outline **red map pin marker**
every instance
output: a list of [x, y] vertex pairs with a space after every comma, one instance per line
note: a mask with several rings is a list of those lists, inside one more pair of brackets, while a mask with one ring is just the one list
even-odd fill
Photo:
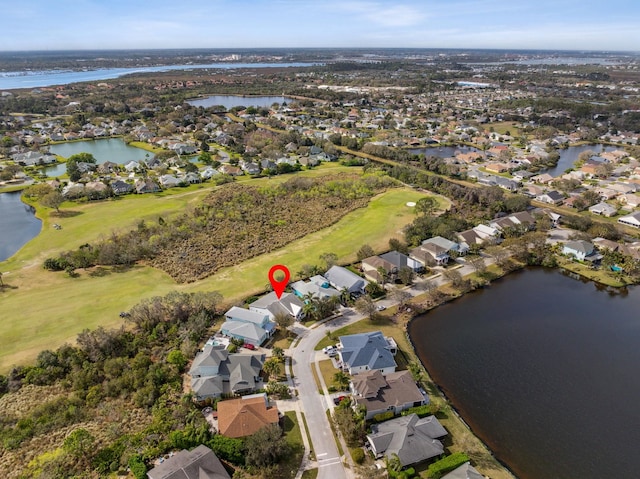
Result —
[[[268, 276], [269, 280], [276, 295], [278, 299], [280, 299], [289, 281], [290, 277], [290, 273], [287, 267], [283, 265], [273, 265], [269, 271]], [[275, 279], [274, 275], [276, 271], [282, 271], [284, 274], [284, 278], [279, 281]]]

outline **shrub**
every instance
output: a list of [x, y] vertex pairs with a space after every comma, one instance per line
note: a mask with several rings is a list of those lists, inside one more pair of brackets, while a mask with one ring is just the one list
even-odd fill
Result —
[[47, 258], [44, 262], [43, 267], [48, 270], [53, 271], [62, 271], [66, 269], [69, 265], [68, 260], [61, 258]]
[[457, 452], [443, 458], [430, 465], [427, 470], [427, 476], [431, 479], [440, 479], [444, 475], [469, 461], [469, 459], [467, 455], [463, 453]]
[[353, 448], [355, 449], [350, 449], [350, 453], [352, 458], [354, 462], [355, 463], [359, 465], [363, 463], [365, 458], [365, 456], [364, 452], [362, 448]]
[[392, 419], [395, 415], [393, 411], [388, 411], [386, 412], [377, 414], [373, 417], [373, 421], [377, 423], [386, 421], [387, 420]]
[[237, 465], [243, 465], [245, 461], [244, 450], [244, 441], [241, 439], [231, 438], [216, 434], [206, 445], [212, 449], [219, 458], [230, 462]]
[[147, 468], [142, 458], [138, 455], [134, 455], [129, 459], [128, 464], [132, 474], [133, 474], [136, 479], [146, 479], [147, 475]]
[[401, 413], [402, 416], [406, 416], [411, 414], [415, 414], [419, 417], [422, 418], [433, 414], [434, 410], [431, 404], [427, 404], [420, 406], [412, 407], [406, 410]]

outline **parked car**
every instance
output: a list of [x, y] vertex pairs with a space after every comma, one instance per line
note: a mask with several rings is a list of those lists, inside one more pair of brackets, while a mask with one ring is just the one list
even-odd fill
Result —
[[333, 401], [336, 406], [339, 405], [342, 400], [346, 399], [346, 396], [342, 395], [341, 396], [335, 397]]
[[245, 343], [244, 342], [243, 347], [250, 350], [255, 350], [256, 348], [253, 344], [249, 343]]
[[329, 357], [333, 357], [337, 355], [338, 353], [338, 351], [336, 347], [334, 346], [328, 346], [324, 348], [323, 347], [323, 352], [329, 356]]
[[380, 311], [384, 311], [386, 308], [387, 307], [381, 304], [380, 303], [377, 307], [377, 310]]

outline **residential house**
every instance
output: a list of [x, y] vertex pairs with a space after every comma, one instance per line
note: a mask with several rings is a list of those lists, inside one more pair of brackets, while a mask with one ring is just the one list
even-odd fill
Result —
[[201, 183], [202, 179], [201, 179], [200, 175], [194, 172], [189, 172], [181, 178], [181, 181], [190, 184], [196, 184]]
[[639, 207], [640, 205], [640, 196], [639, 196], [635, 194], [624, 194], [619, 197], [620, 202], [628, 208], [626, 209], [634, 209]]
[[474, 245], [483, 245], [485, 242], [483, 238], [473, 229], [469, 229], [461, 232], [456, 233], [456, 238], [461, 246], [467, 250]]
[[85, 193], [89, 199], [100, 199], [105, 198], [110, 195], [109, 186], [104, 183], [100, 181], [92, 181], [85, 184]]
[[373, 256], [368, 258], [363, 259], [361, 263], [361, 268], [364, 275], [367, 280], [382, 283], [394, 280], [398, 272], [398, 268], [388, 261], [385, 260], [378, 256]]
[[450, 258], [448, 250], [440, 245], [430, 242], [432, 243], [424, 243], [410, 251], [410, 257], [418, 261], [425, 266], [437, 266], [446, 265]]
[[269, 159], [265, 159], [261, 160], [260, 165], [263, 170], [267, 169], [268, 170], [274, 171], [277, 169], [277, 165], [273, 160]]
[[229, 400], [218, 402], [217, 406], [218, 416], [218, 430], [220, 434], [227, 437], [236, 438], [249, 436], [266, 426], [279, 423], [279, 416], [277, 407], [269, 405], [266, 394], [260, 394]]
[[124, 169], [128, 172], [132, 172], [136, 171], [140, 169], [140, 163], [132, 160], [128, 162], [124, 165]]
[[343, 368], [353, 375], [363, 372], [378, 370], [383, 374], [387, 374], [395, 372], [396, 364], [394, 357], [397, 351], [397, 345], [393, 339], [389, 337], [384, 337], [380, 331], [364, 333], [343, 336], [339, 336], [339, 342], [338, 355]]
[[520, 182], [512, 179], [507, 178], [500, 176], [492, 176], [493, 181], [495, 185], [501, 188], [512, 192], [517, 190], [520, 186]]
[[345, 268], [340, 266], [333, 266], [323, 275], [328, 280], [329, 284], [339, 291], [346, 290], [350, 293], [355, 294], [362, 294], [365, 292], [365, 288], [368, 283], [365, 279]]
[[535, 227], [535, 219], [528, 211], [522, 211], [499, 218], [493, 220], [489, 222], [489, 225], [503, 233], [514, 229], [523, 232], [529, 231]]
[[609, 187], [600, 187], [595, 190], [600, 196], [603, 202], [604, 201], [610, 200], [616, 198], [617, 196], [621, 194], [621, 192], [613, 188]]
[[560, 192], [553, 190], [542, 194], [536, 197], [536, 200], [542, 202], [549, 204], [558, 205], [563, 202], [564, 196]]
[[134, 189], [133, 185], [132, 185], [121, 180], [113, 180], [110, 185], [114, 194], [119, 195], [131, 193]]
[[618, 223], [625, 224], [623, 225], [631, 226], [636, 228], [640, 228], [640, 212], [636, 212], [619, 218], [618, 219]]
[[219, 171], [224, 174], [225, 174], [232, 176], [239, 176], [243, 175], [243, 171], [238, 167], [228, 164], [224, 164], [219, 167]]
[[265, 360], [265, 354], [230, 354], [224, 345], [207, 344], [196, 356], [189, 371], [191, 378], [191, 388], [197, 401], [203, 401], [207, 399], [220, 397], [224, 395], [249, 393], [262, 388], [262, 380], [259, 375]]
[[81, 197], [85, 195], [85, 188], [84, 184], [80, 183], [75, 183], [69, 182], [61, 191], [62, 196], [66, 199], [76, 199]]
[[204, 445], [200, 445], [191, 451], [183, 450], [176, 453], [147, 472], [148, 479], [230, 479], [230, 476], [220, 461], [212, 450]]
[[284, 314], [292, 317], [297, 320], [301, 320], [304, 316], [303, 311], [304, 303], [293, 293], [283, 293], [279, 299], [275, 292], [270, 292], [249, 305], [249, 310], [262, 314], [267, 314], [272, 321], [280, 314]]
[[421, 392], [409, 371], [401, 371], [390, 373], [385, 376], [378, 370], [374, 370], [358, 374], [351, 379], [350, 388], [353, 395], [354, 407], [364, 406], [366, 410], [366, 419], [370, 420], [377, 414], [392, 411], [397, 415], [407, 409], [428, 403], [428, 397]]
[[471, 229], [476, 233], [476, 234], [482, 241], [484, 243], [493, 244], [499, 242], [501, 234], [499, 230], [493, 227], [484, 224], [480, 224]]
[[11, 156], [12, 160], [16, 163], [23, 166], [32, 166], [50, 164], [56, 163], [57, 159], [55, 155], [48, 153], [42, 153], [35, 151], [30, 151], [23, 153], [16, 153]]
[[580, 261], [585, 261], [589, 256], [594, 255], [595, 251], [594, 245], [590, 242], [583, 240], [578, 240], [574, 241], [569, 241], [563, 245], [562, 254], [571, 255], [576, 259]]
[[504, 173], [509, 171], [509, 165], [508, 165], [504, 163], [488, 163], [485, 165], [485, 169], [490, 172], [495, 173]]
[[536, 175], [526, 170], [518, 170], [513, 173], [513, 176], [514, 180], [519, 181], [524, 181], [529, 179]]
[[252, 175], [259, 175], [261, 170], [260, 171], [260, 167], [257, 163], [251, 162], [242, 162], [241, 165], [242, 170], [244, 170], [247, 174]]
[[529, 184], [528, 183], [521, 191], [521, 193], [531, 198], [535, 198], [538, 196], [543, 194], [544, 192], [543, 188], [535, 185]]
[[420, 419], [415, 413], [396, 418], [371, 426], [372, 433], [367, 435], [367, 440], [375, 457], [379, 458], [384, 456], [391, 458], [396, 454], [400, 462], [401, 466], [404, 467], [422, 462], [440, 455], [444, 453], [444, 447], [438, 439], [449, 434], [434, 416], [430, 416]]
[[442, 477], [441, 479], [485, 479], [485, 477], [481, 474], [468, 462], [465, 463]]
[[622, 244], [617, 242], [600, 237], [592, 239], [592, 243], [601, 251], [604, 250], [608, 250], [614, 252], [619, 251]]
[[431, 243], [435, 244], [445, 249], [452, 255], [460, 256], [464, 255], [468, 252], [468, 248], [463, 247], [462, 245], [456, 242], [447, 239], [440, 236], [436, 236], [423, 241], [422, 244], [426, 244]]
[[135, 185], [136, 193], [140, 194], [149, 193], [154, 193], [160, 191], [160, 187], [151, 179], [147, 178], [148, 179], [142, 179], [136, 180]]
[[260, 346], [272, 335], [275, 330], [275, 324], [270, 318], [268, 314], [252, 311], [234, 306], [225, 313], [225, 321], [221, 327], [220, 332], [225, 335], [236, 339], [240, 339], [255, 346]]
[[585, 175], [587, 177], [591, 178], [595, 176], [597, 176], [598, 173], [601, 169], [601, 165], [597, 163], [586, 163], [580, 167], [579, 171]]
[[100, 173], [104, 174], [108, 174], [113, 173], [113, 172], [118, 170], [120, 165], [114, 162], [108, 161], [106, 161], [98, 165], [97, 171]]
[[211, 166], [207, 166], [200, 172], [200, 176], [205, 180], [210, 179], [213, 177], [221, 174], [220, 172]]
[[305, 298], [309, 295], [315, 299], [325, 299], [331, 297], [339, 297], [341, 293], [337, 290], [331, 287], [328, 281], [322, 276], [316, 275], [311, 277], [308, 282], [302, 280], [292, 283], [291, 287], [296, 295], [301, 298]]
[[608, 217], [614, 216], [617, 212], [617, 208], [611, 205], [604, 202], [600, 202], [588, 208], [591, 213], [596, 214], [603, 216]]
[[530, 178], [533, 182], [541, 184], [549, 184], [555, 180], [555, 178], [549, 174], [548, 173], [544, 173], [544, 174], [537, 175]]
[[172, 175], [166, 174], [159, 177], [159, 181], [162, 187], [165, 188], [171, 188], [179, 186], [181, 181], [181, 180]]
[[408, 268], [415, 272], [419, 272], [422, 268], [422, 264], [406, 255], [397, 251], [389, 251], [389, 252], [379, 255], [380, 258], [394, 265], [394, 266], [398, 271], [404, 268]]

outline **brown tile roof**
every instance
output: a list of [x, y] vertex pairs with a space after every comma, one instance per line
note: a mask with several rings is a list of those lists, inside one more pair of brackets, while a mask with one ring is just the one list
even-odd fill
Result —
[[[405, 404], [419, 402], [425, 400], [423, 396], [412, 377], [409, 371], [398, 371], [400, 372], [388, 373], [382, 380], [387, 384], [382, 384], [379, 377], [378, 379], [374, 373], [361, 373], [353, 377], [354, 388], [357, 392], [354, 398], [357, 405], [364, 405], [368, 411], [374, 411], [386, 409], [391, 406], [401, 406]], [[367, 382], [367, 378], [372, 381]], [[361, 395], [365, 397], [358, 397]]]
[[278, 424], [278, 411], [276, 407], [267, 407], [265, 398], [261, 396], [259, 397], [244, 398], [222, 401], [217, 404], [218, 415], [218, 421], [219, 433], [225, 436], [235, 438], [248, 436], [253, 434], [263, 427], [272, 424]]

